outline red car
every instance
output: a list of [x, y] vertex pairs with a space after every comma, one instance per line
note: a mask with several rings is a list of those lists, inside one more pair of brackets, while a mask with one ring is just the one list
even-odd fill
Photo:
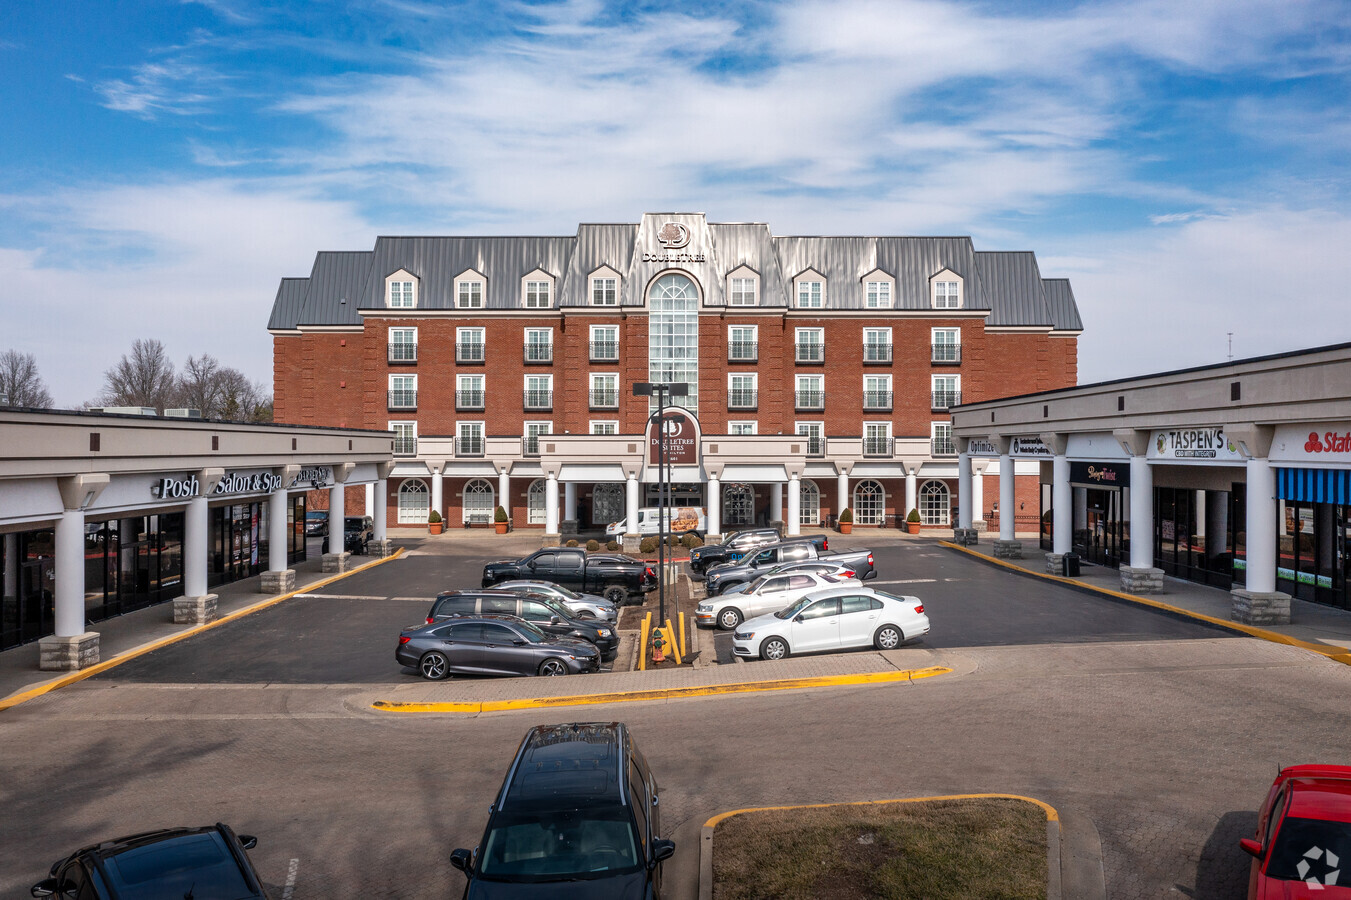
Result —
[[1351, 766], [1300, 765], [1284, 768], [1276, 778], [1259, 813], [1256, 837], [1241, 839], [1241, 848], [1254, 857], [1250, 873], [1248, 899], [1254, 900], [1291, 900], [1295, 898], [1319, 898], [1323, 900], [1346, 900], [1351, 897]]

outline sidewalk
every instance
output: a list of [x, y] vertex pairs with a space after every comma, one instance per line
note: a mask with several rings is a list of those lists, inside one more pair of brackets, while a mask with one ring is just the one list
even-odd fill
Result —
[[984, 542], [967, 548], [941, 541], [942, 546], [986, 559], [993, 563], [1065, 583], [1076, 584], [1093, 591], [1154, 606], [1171, 607], [1184, 614], [1217, 620], [1245, 633], [1268, 632], [1296, 641], [1332, 648], [1351, 649], [1351, 612], [1299, 599], [1291, 600], [1291, 625], [1244, 626], [1230, 620], [1231, 599], [1228, 591], [1165, 576], [1163, 594], [1133, 595], [1121, 591], [1119, 571], [1112, 568], [1083, 563], [1080, 578], [1068, 578], [1046, 575], [1045, 552], [1037, 547], [1035, 537], [1022, 539], [1024, 559], [993, 560], [993, 536]]

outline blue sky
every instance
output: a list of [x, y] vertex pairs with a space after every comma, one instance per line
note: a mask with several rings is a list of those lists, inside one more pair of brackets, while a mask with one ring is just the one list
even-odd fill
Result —
[[34, 353], [59, 405], [77, 405], [97, 393], [104, 373], [138, 336], [162, 339], [176, 361], [204, 351], [270, 384], [272, 343], [264, 328], [279, 278], [307, 274], [316, 250], [369, 249], [376, 234], [573, 234], [579, 221], [636, 221], [645, 210], [699, 210], [715, 221], [765, 221], [778, 234], [971, 234], [980, 249], [1035, 250], [1044, 276], [1071, 278], [1086, 327], [1079, 351], [1081, 382], [1224, 360], [1230, 331], [1236, 357], [1351, 340], [1351, 318], [1344, 314], [1351, 275], [1351, 15], [1345, 2], [1173, 0], [1029, 4], [949, 2], [433, 3], [420, 0], [7, 3], [0, 19], [0, 347]]

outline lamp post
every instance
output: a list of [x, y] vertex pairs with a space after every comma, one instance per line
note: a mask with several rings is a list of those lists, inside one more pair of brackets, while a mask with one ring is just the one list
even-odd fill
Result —
[[666, 398], [688, 396], [688, 384], [680, 382], [666, 383], [639, 382], [632, 385], [633, 396], [657, 396], [657, 411], [648, 417], [649, 425], [655, 417], [659, 429], [658, 450], [658, 477], [659, 481], [658, 522], [659, 625], [665, 622], [665, 574], [669, 497], [669, 480], [667, 476], [668, 455], [667, 450], [667, 432], [665, 418]]

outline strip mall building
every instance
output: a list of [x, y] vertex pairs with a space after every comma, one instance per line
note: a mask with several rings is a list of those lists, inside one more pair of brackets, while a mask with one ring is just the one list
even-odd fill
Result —
[[[637, 224], [586, 224], [562, 237], [380, 237], [371, 251], [318, 252], [308, 277], [282, 279], [272, 311], [276, 421], [394, 431], [396, 454], [388, 494], [389, 525], [424, 526], [433, 508], [453, 526], [487, 524], [500, 504], [516, 527], [536, 526], [551, 534], [612, 523], [655, 501], [657, 474], [647, 430], [652, 400], [631, 393], [636, 382], [675, 382], [689, 385], [677, 431], [682, 449], [671, 470], [675, 502], [708, 508], [710, 533], [766, 521], [783, 521], [788, 532], [833, 521], [843, 507], [852, 507], [856, 525], [893, 526], [914, 507], [929, 527], [952, 527], [957, 471], [949, 410], [958, 403], [1075, 385], [1080, 318], [1067, 280], [1043, 278], [1031, 252], [978, 252], [966, 237], [774, 237], [766, 224], [710, 224], [702, 214], [646, 214]], [[1039, 465], [1016, 463], [1022, 481], [1014, 496], [1020, 528], [1035, 529]], [[1001, 512], [983, 502], [983, 479], [998, 477], [998, 461], [981, 462], [971, 494], [978, 521], [998, 522]]]

